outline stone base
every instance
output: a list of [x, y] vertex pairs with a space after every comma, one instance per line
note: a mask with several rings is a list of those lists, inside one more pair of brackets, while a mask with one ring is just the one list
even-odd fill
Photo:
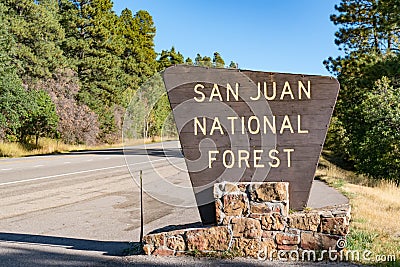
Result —
[[246, 182], [233, 184], [224, 182], [214, 185], [214, 193], [216, 209], [217, 226], [184, 229], [146, 235], [144, 239], [143, 251], [148, 255], [180, 255], [201, 252], [205, 253], [234, 252], [234, 255], [256, 258], [273, 258], [277, 256], [279, 251], [296, 251], [301, 252], [305, 250], [336, 250], [343, 249], [343, 243], [349, 230], [350, 212], [350, 205], [337, 206], [292, 213], [288, 210], [289, 205], [288, 182], [255, 183]]

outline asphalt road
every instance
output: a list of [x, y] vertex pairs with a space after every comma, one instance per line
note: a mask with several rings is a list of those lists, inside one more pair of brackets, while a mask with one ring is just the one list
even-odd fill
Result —
[[[120, 257], [128, 248], [138, 245], [140, 226], [138, 174], [142, 169], [145, 189], [155, 189], [144, 197], [145, 223], [144, 233], [172, 224], [192, 224], [200, 221], [183, 159], [178, 146], [178, 141], [124, 148], [78, 152], [62, 155], [40, 156], [14, 159], [0, 159], [0, 266], [108, 266], [137, 264], [151, 266], [155, 265], [180, 266], [179, 261], [171, 260], [171, 264], [141, 256], [129, 257]], [[312, 193], [326, 196], [330, 193], [333, 199], [326, 202], [345, 202], [339, 195], [324, 185], [316, 182]], [[325, 205], [317, 195], [314, 207]], [[245, 264], [239, 261], [238, 265]]]

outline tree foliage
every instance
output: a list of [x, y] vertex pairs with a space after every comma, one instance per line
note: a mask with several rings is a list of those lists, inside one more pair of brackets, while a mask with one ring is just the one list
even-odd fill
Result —
[[85, 144], [92, 145], [97, 143], [97, 139], [99, 132], [98, 116], [87, 105], [80, 103], [75, 99], [80, 89], [79, 80], [76, 73], [70, 69], [65, 69], [63, 70], [59, 70], [53, 74], [53, 77], [39, 82], [34, 87], [38, 89], [43, 88], [50, 96], [56, 107], [56, 112], [59, 118], [57, 129], [60, 137], [64, 142], [72, 144]]
[[231, 61], [228, 67], [232, 69], [237, 69], [238, 68], [238, 64], [233, 61]]
[[331, 15], [331, 21], [340, 28], [335, 34], [335, 43], [345, 54], [344, 58], [340, 56], [335, 59], [331, 57], [327, 60], [324, 63], [331, 72], [338, 75], [350, 68], [357, 70], [363, 67], [364, 61], [368, 61], [385, 54], [395, 53], [399, 52], [399, 44], [400, 30], [399, 25], [400, 17], [398, 11], [400, 5], [400, 1], [384, 0], [342, 0], [340, 4], [335, 6], [335, 10], [339, 13]]
[[62, 24], [66, 30], [66, 39], [62, 46], [65, 53], [72, 62], [72, 68], [76, 70], [81, 84], [81, 89], [78, 94], [78, 99], [97, 113], [99, 118], [101, 132], [98, 137], [104, 141], [111, 142], [120, 137], [122, 109], [127, 106], [132, 95], [146, 78], [151, 77], [156, 70], [156, 55], [153, 40], [155, 33], [155, 29], [152, 18], [147, 11], [138, 11], [135, 15], [128, 9], [123, 10], [119, 18], [112, 10], [112, 2], [108, 0], [95, 0], [91, 1], [81, 0], [62, 0], [60, 9]]
[[21, 81], [15, 73], [5, 73], [0, 76], [0, 138], [3, 140], [11, 140], [9, 141], [22, 140], [18, 137], [20, 137], [21, 131], [20, 130], [25, 119], [28, 115], [28, 94], [22, 86]]
[[369, 52], [384, 53], [393, 49], [397, 50], [399, 34], [398, 21], [393, 20], [393, 15], [397, 16], [399, 10], [393, 7], [393, 1], [383, 0], [376, 1], [372, 0], [343, 0], [339, 5], [334, 8], [340, 13], [331, 15], [332, 22], [336, 25], [340, 25], [339, 30], [335, 33], [336, 38], [335, 43], [346, 52], [350, 52], [355, 51], [359, 53]]
[[49, 77], [54, 70], [64, 63], [65, 59], [59, 45], [64, 39], [64, 30], [61, 26], [58, 20], [57, 13], [58, 8], [56, 0], [43, 0], [39, 1], [25, 0], [6, 0], [5, 3], [8, 10], [8, 19], [10, 23], [10, 31], [13, 35], [17, 44], [15, 48], [15, 53], [13, 57], [13, 62], [18, 66], [17, 70], [19, 75], [23, 78], [27, 76], [40, 78], [45, 77]]
[[184, 57], [180, 52], [175, 50], [175, 47], [173, 47], [169, 50], [162, 50], [162, 51], [158, 60], [158, 70], [160, 71], [170, 66], [184, 63]]
[[[102, 105], [111, 106], [114, 104], [120, 104], [121, 100], [119, 98], [123, 90], [120, 77], [122, 73], [120, 56], [123, 52], [122, 39], [116, 32], [115, 25], [117, 24], [118, 18], [112, 10], [112, 3], [108, 0], [95, 0], [91, 1], [81, 0], [76, 0], [69, 4], [69, 9], [62, 9], [61, 16], [65, 13], [70, 19], [64, 22], [64, 27], [69, 29], [66, 33], [66, 42], [63, 43], [63, 49], [75, 63], [78, 75], [82, 83], [82, 89], [79, 94], [82, 101], [87, 104], [93, 109], [99, 109]], [[71, 12], [75, 16], [70, 16]]]
[[391, 81], [383, 75], [382, 79], [376, 81], [373, 90], [367, 93], [365, 99], [359, 107], [366, 126], [366, 131], [360, 143], [356, 164], [357, 168], [378, 178], [395, 180], [398, 183], [400, 183], [400, 95], [400, 87], [395, 88], [391, 85]]
[[342, 0], [339, 6], [334, 7], [340, 13], [330, 16], [333, 23], [339, 26], [335, 42], [344, 52], [344, 56], [328, 59], [324, 63], [333, 74], [337, 75], [341, 88], [332, 124], [327, 139], [327, 145], [337, 155], [351, 163], [358, 171], [377, 178], [384, 178], [393, 179], [399, 182], [398, 175], [400, 168], [400, 163], [398, 159], [399, 129], [393, 125], [399, 125], [398, 116], [399, 112], [398, 105], [394, 104], [398, 99], [400, 80], [399, 28], [400, 18], [398, 14], [399, 1], [379, 0], [381, 1], [369, 0], [356, 1], [352, 0]]
[[189, 65], [193, 65], [194, 64], [192, 59], [188, 57], [187, 59], [186, 57], [185, 64]]
[[22, 122], [27, 115], [27, 109], [28, 97], [27, 93], [22, 86], [22, 81], [17, 75], [15, 67], [13, 67], [12, 61], [15, 51], [15, 40], [10, 31], [10, 26], [6, 16], [7, 7], [0, 3], [0, 140], [14, 140], [18, 138], [19, 130], [21, 128]]
[[208, 67], [212, 67], [212, 63], [211, 58], [207, 56], [203, 56], [203, 57], [199, 54], [198, 53], [195, 59], [195, 65], [198, 66]]
[[213, 65], [217, 68], [224, 68], [225, 66], [225, 62], [221, 56], [218, 52], [214, 52], [213, 63]]
[[48, 93], [42, 90], [38, 91], [31, 91], [28, 95], [28, 99], [29, 101], [27, 106], [28, 110], [21, 126], [20, 131], [20, 140], [26, 141], [27, 136], [35, 136], [35, 144], [38, 145], [38, 141], [40, 137], [55, 135], [58, 123], [58, 118], [55, 105], [52, 101]]
[[225, 62], [219, 52], [214, 52], [213, 57], [213, 58], [206, 56], [202, 56], [199, 54], [196, 55], [194, 65], [196, 66], [211, 67], [220, 68], [224, 68], [225, 66]]
[[[154, 39], [156, 31], [152, 16], [146, 11], [140, 10], [134, 13], [128, 9], [123, 10], [119, 16], [113, 10], [112, 0], [5, 0], [0, 5], [0, 141], [18, 141], [25, 142], [45, 136], [61, 138], [64, 142], [92, 144], [100, 142], [115, 142], [120, 140], [124, 115], [132, 97], [145, 82], [157, 72], [176, 64], [185, 64], [213, 67], [224, 67], [225, 63], [220, 54], [216, 52], [212, 58], [205, 56], [194, 62], [189, 58], [184, 59], [183, 55], [173, 47], [158, 54], [154, 49]], [[144, 136], [159, 135], [166, 120], [172, 120], [167, 95], [158, 95], [159, 99], [153, 100], [154, 94], [144, 93], [145, 99], [139, 103], [144, 109], [137, 106], [133, 112], [139, 113], [145, 109], [149, 121], [144, 130]], [[160, 88], [159, 78], [149, 88]], [[152, 103], [151, 110], [147, 110], [146, 101]]]

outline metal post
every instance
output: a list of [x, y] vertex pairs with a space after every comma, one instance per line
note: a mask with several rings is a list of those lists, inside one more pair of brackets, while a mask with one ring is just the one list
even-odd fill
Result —
[[140, 220], [141, 218], [140, 225], [140, 242], [142, 245], [143, 241], [143, 187], [142, 174], [142, 170], [140, 170], [140, 203]]

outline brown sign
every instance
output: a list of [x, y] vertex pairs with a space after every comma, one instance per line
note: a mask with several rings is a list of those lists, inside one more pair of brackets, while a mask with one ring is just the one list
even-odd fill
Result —
[[339, 89], [339, 84], [334, 78], [320, 76], [263, 72], [228, 69], [214, 69], [182, 65], [167, 68], [163, 75], [183, 151], [202, 220], [206, 224], [215, 223], [215, 209], [213, 199], [213, 184], [221, 181], [239, 182], [284, 181], [289, 183], [291, 209], [302, 209], [306, 204]]

